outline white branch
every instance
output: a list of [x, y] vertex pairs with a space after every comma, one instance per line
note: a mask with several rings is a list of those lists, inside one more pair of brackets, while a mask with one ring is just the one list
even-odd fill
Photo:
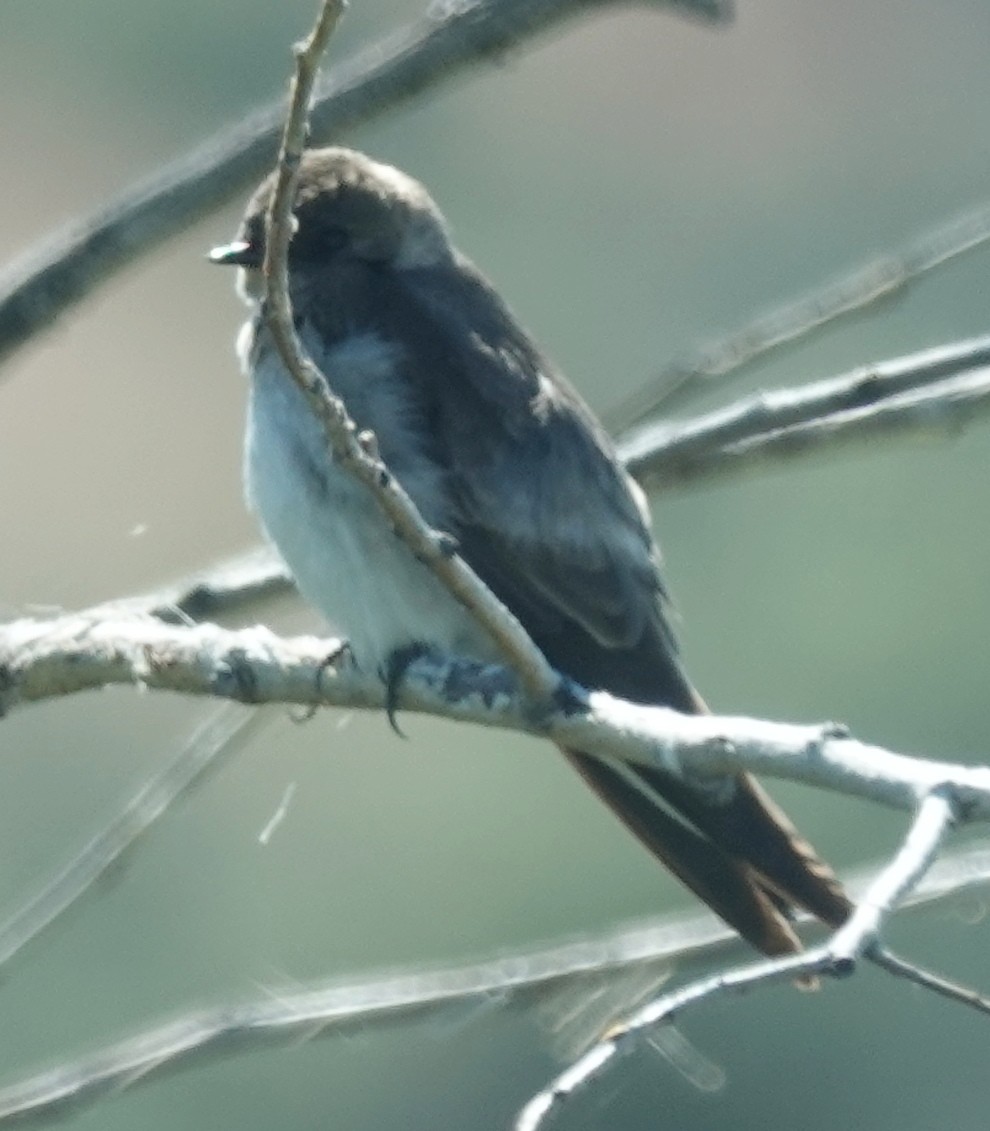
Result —
[[[338, 1034], [352, 1028], [384, 1027], [406, 1018], [442, 1019], [451, 1014], [462, 1019], [466, 1007], [480, 1013], [518, 1001], [552, 1001], [556, 995], [578, 992], [591, 979], [595, 987], [631, 973], [655, 971], [658, 980], [671, 966], [700, 961], [711, 963], [737, 957], [743, 949], [737, 935], [707, 912], [612, 928], [600, 936], [543, 948], [522, 950], [467, 965], [386, 973], [298, 989], [275, 988], [260, 1000], [197, 1011], [163, 1025], [150, 1027], [132, 1038], [0, 1088], [0, 1122], [64, 1117], [67, 1109], [83, 1107], [121, 1089], [169, 1075], [211, 1057]], [[986, 843], [943, 857], [904, 906], [920, 906], [990, 884], [990, 846]], [[849, 884], [854, 895], [873, 879], [864, 875]]]
[[137, 596], [113, 599], [101, 606], [106, 615], [113, 617], [147, 614], [169, 623], [185, 624], [234, 616], [244, 616], [248, 610], [255, 610], [266, 601], [295, 591], [295, 586], [284, 564], [272, 548], [264, 544], [153, 592]]
[[693, 420], [647, 425], [620, 439], [619, 452], [631, 474], [651, 491], [668, 490], [696, 480], [708, 480], [770, 462], [802, 457], [826, 447], [830, 452], [839, 444], [874, 439], [879, 433], [896, 431], [955, 432], [973, 415], [990, 410], [990, 337], [980, 337], [861, 367], [844, 375], [800, 386], [752, 395]]
[[857, 901], [856, 908], [845, 924], [837, 930], [825, 948], [831, 966], [839, 976], [851, 972], [857, 959], [877, 942], [882, 925], [888, 916], [917, 885], [932, 866], [943, 843], [955, 820], [955, 802], [951, 789], [939, 786], [924, 798], [900, 850], [890, 865], [883, 870], [862, 898]]
[[852, 972], [856, 961], [875, 943], [883, 920], [918, 885], [932, 864], [954, 820], [954, 807], [948, 792], [936, 790], [923, 799], [901, 849], [890, 864], [883, 869], [860, 900], [848, 921], [824, 944], [790, 956], [757, 962], [703, 979], [651, 1001], [607, 1033], [524, 1107], [516, 1123], [516, 1131], [538, 1131], [563, 1103], [604, 1071], [630, 1043], [640, 1038], [648, 1029], [673, 1020], [687, 1009], [713, 998], [776, 982], [825, 975], [844, 976]]
[[[572, 702], [534, 718], [513, 674], [502, 667], [426, 656], [411, 665], [398, 702], [402, 709], [539, 735], [566, 747], [686, 776], [698, 784], [716, 787], [720, 776], [742, 770], [793, 780], [910, 811], [932, 790], [944, 784], [953, 790], [963, 822], [990, 820], [990, 768], [946, 763], [904, 755], [855, 740], [837, 724], [801, 725], [733, 717], [683, 715], [665, 708], [638, 705], [573, 686]], [[340, 641], [309, 637], [282, 638], [263, 627], [229, 631], [214, 625], [169, 625], [150, 617], [107, 619], [100, 610], [90, 614], [18, 621], [0, 628], [0, 714], [27, 703], [115, 683], [251, 703], [279, 703], [381, 710], [385, 704], [383, 684], [375, 673], [362, 673], [340, 653]]]
[[684, 399], [709, 391], [710, 386], [799, 341], [803, 343], [816, 332], [833, 325], [846, 316], [859, 314], [872, 305], [898, 298], [922, 276], [971, 251], [985, 247], [990, 239], [990, 205], [984, 204], [921, 235], [905, 247], [880, 256], [836, 281], [828, 282], [811, 293], [750, 322], [739, 331], [700, 351], [695, 357], [669, 365], [609, 413], [608, 422], [614, 430], [625, 430]]

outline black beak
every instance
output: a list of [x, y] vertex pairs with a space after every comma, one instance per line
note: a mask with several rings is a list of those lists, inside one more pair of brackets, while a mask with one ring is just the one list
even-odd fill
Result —
[[209, 252], [207, 257], [210, 262], [218, 265], [260, 268], [263, 261], [263, 253], [247, 240], [236, 240], [228, 244], [215, 247]]

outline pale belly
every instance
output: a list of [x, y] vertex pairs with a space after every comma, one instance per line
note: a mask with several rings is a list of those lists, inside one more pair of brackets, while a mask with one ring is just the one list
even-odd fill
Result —
[[380, 669], [394, 649], [419, 642], [448, 652], [483, 659], [494, 658], [492, 647], [467, 613], [392, 532], [369, 492], [329, 459], [323, 433], [296, 388], [273, 363], [254, 374], [251, 386], [245, 452], [245, 477], [248, 502], [290, 570], [302, 595], [349, 641], [355, 662], [367, 670]]

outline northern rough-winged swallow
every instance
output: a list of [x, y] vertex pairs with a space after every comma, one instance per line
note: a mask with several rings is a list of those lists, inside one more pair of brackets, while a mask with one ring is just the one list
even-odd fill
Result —
[[[431, 525], [452, 535], [459, 553], [514, 613], [557, 669], [588, 688], [689, 713], [706, 710], [682, 669], [666, 613], [664, 588], [642, 493], [624, 471], [606, 434], [582, 399], [544, 355], [484, 277], [452, 244], [444, 218], [422, 185], [405, 174], [351, 150], [331, 148], [307, 152], [301, 164], [289, 257], [290, 292], [299, 337], [361, 429], [373, 430], [382, 456]], [[363, 488], [333, 463], [322, 430], [280, 361], [260, 314], [266, 211], [274, 185], [271, 177], [253, 195], [235, 242], [212, 252], [213, 262], [240, 266], [240, 290], [254, 311], [239, 340], [239, 355], [251, 383], [245, 459], [248, 500], [309, 601], [348, 637], [354, 661], [367, 670], [389, 671], [391, 659], [417, 645], [488, 661], [499, 658], [474, 620], [392, 533]], [[758, 949], [773, 956], [800, 949], [788, 912], [799, 905], [833, 926], [847, 918], [851, 906], [832, 873], [753, 778], [740, 773], [709, 790], [655, 770], [610, 765], [573, 749], [564, 754], [604, 801], [670, 870]]]

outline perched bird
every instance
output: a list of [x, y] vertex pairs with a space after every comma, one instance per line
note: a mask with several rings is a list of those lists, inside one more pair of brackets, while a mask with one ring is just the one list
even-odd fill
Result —
[[[555, 668], [588, 688], [693, 714], [706, 709], [682, 669], [665, 611], [665, 593], [643, 494], [622, 468], [608, 437], [580, 396], [544, 355], [482, 274], [453, 245], [443, 216], [422, 185], [398, 170], [341, 147], [308, 151], [301, 163], [289, 256], [290, 293], [299, 337], [360, 428], [374, 431], [382, 457], [432, 526], [451, 535], [462, 557], [515, 614]], [[347, 635], [355, 662], [368, 671], [387, 671], [394, 657], [416, 645], [483, 660], [498, 659], [486, 634], [390, 530], [366, 492], [330, 457], [324, 435], [276, 353], [260, 313], [265, 220], [274, 182], [271, 176], [254, 192], [235, 241], [210, 253], [212, 262], [239, 266], [239, 288], [253, 312], [238, 340], [238, 353], [250, 385], [245, 462], [247, 498], [306, 599]], [[656, 770], [609, 765], [579, 751], [566, 750], [566, 757], [635, 834], [670, 870], [755, 947], [773, 956], [801, 949], [788, 914], [799, 905], [833, 926], [846, 919], [851, 905], [829, 869], [750, 775], [732, 775], [710, 790]]]

